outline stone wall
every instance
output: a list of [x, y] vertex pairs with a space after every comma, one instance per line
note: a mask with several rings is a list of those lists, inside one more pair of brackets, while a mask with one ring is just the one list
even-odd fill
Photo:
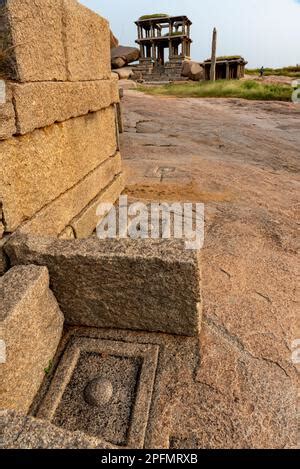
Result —
[[[74, 0], [0, 0], [0, 21], [2, 60], [0, 55], [0, 155], [0, 240], [4, 238], [17, 230], [34, 234], [75, 238], [87, 237], [94, 231], [97, 221], [93, 210], [102, 200], [115, 202], [123, 188], [123, 181], [116, 117], [116, 106], [119, 102], [118, 83], [111, 73], [110, 56], [110, 29], [107, 21]], [[4, 262], [1, 253], [0, 276]]]

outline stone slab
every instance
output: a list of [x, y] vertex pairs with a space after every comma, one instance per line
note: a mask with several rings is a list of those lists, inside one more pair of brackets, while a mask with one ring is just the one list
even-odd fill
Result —
[[159, 348], [157, 345], [143, 344], [133, 344], [115, 341], [79, 337], [69, 343], [50, 386], [49, 391], [39, 408], [37, 416], [69, 431], [79, 430], [94, 437], [100, 437], [118, 446], [134, 448], [143, 448], [156, 372]]
[[[49, 236], [55, 236], [60, 235], [75, 217], [84, 210], [88, 204], [98, 196], [99, 192], [107, 187], [122, 170], [120, 153], [116, 153], [116, 155], [107, 159], [94, 170], [91, 172], [77, 184], [41, 210], [28, 222], [23, 225], [19, 230], [23, 233], [31, 233], [36, 235]], [[74, 235], [73, 227], [69, 226], [69, 232], [71, 237], [70, 229]], [[59, 237], [65, 238], [66, 232]], [[92, 230], [93, 232], [96, 226], [96, 221]], [[87, 225], [86, 230], [91, 224]]]
[[16, 133], [16, 127], [14, 107], [12, 101], [12, 92], [11, 88], [4, 80], [0, 80], [0, 140], [6, 139]]
[[28, 266], [20, 266], [10, 269], [0, 280], [0, 309], [1, 339], [5, 342], [6, 352], [6, 361], [0, 365], [1, 376], [0, 385], [0, 401], [3, 408], [27, 412], [45, 376], [45, 372], [54, 356], [61, 337], [63, 324], [63, 317], [56, 300], [49, 288], [49, 276], [46, 267]]
[[108, 21], [82, 5], [72, 0], [63, 0], [63, 8], [64, 42], [66, 54], [68, 81], [100, 80], [109, 78], [111, 73], [110, 52], [110, 29]]
[[184, 241], [170, 240], [140, 240], [122, 239], [100, 240], [93, 238], [85, 240], [68, 241], [17, 235], [11, 238], [5, 249], [13, 265], [22, 264], [32, 264], [43, 265], [49, 268], [52, 289], [59, 303], [68, 324], [96, 327], [111, 327], [136, 330], [144, 330], [191, 336], [198, 335], [200, 328], [201, 314], [200, 271], [199, 252], [185, 250]]
[[124, 178], [124, 174], [118, 174], [114, 177], [113, 181], [102, 190], [74, 219], [70, 221], [70, 225], [73, 229], [77, 239], [83, 239], [89, 237], [95, 230], [97, 226], [102, 220], [105, 217], [100, 217], [97, 213], [97, 209], [100, 204], [105, 204], [107, 203], [114, 204], [124, 189], [125, 185]]
[[80, 432], [70, 432], [41, 420], [13, 411], [4, 410], [0, 412], [0, 449], [91, 449], [111, 449], [114, 447], [103, 440], [90, 437]]
[[36, 129], [48, 126], [56, 122], [62, 122], [74, 117], [83, 116], [91, 112], [95, 112], [108, 107], [112, 104], [119, 102], [119, 98], [117, 90], [117, 84], [115, 80], [110, 79], [90, 82], [48, 82], [17, 84], [13, 85], [13, 93], [17, 119], [17, 133], [23, 135]]
[[114, 105], [103, 110], [80, 117], [42, 129], [37, 130], [24, 136], [16, 137], [0, 142], [0, 201], [2, 201], [7, 231], [12, 233], [23, 222], [29, 219], [41, 209], [69, 189], [74, 186], [101, 163], [116, 152], [116, 133], [115, 114]]
[[12, 0], [6, 0], [3, 2], [6, 14], [4, 20], [7, 26], [7, 44], [11, 49], [11, 53], [5, 69], [6, 74], [11, 78], [20, 82], [41, 81], [63, 81], [67, 79], [66, 60], [63, 39], [62, 22], [63, 12], [61, 0]]
[[[91, 436], [97, 433], [100, 437], [124, 450], [132, 446], [136, 448], [169, 448], [170, 436], [175, 433], [170, 427], [172, 413], [180, 394], [181, 400], [186, 389], [193, 380], [193, 376], [198, 363], [198, 338], [189, 338], [149, 333], [104, 329], [82, 328], [68, 328], [53, 362], [51, 373], [47, 376], [31, 410], [32, 415], [37, 415], [65, 429], [84, 429], [85, 434]], [[136, 367], [140, 369], [141, 373], [136, 373]], [[136, 392], [132, 392], [134, 382]], [[98, 423], [96, 426], [93, 415]], [[102, 416], [103, 422], [97, 412]], [[111, 416], [108, 420], [107, 413]]]

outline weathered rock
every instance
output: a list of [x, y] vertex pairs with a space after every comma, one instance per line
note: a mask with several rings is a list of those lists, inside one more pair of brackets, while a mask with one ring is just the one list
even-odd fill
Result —
[[75, 234], [73, 228], [69, 226], [67, 226], [58, 236], [59, 239], [75, 239]]
[[41, 384], [47, 369], [56, 351], [61, 336], [63, 324], [63, 317], [53, 293], [49, 290], [49, 276], [46, 268], [34, 266], [19, 266], [9, 270], [0, 280], [0, 310], [1, 338], [6, 344], [6, 362], [0, 365], [1, 375], [0, 385], [1, 407], [21, 411], [27, 412]]
[[[28, 222], [20, 228], [20, 232], [48, 236], [58, 236], [64, 238], [74, 237], [74, 231], [70, 225], [67, 231], [70, 236], [65, 232], [65, 226], [73, 224], [75, 229], [81, 222], [74, 223], [73, 219], [83, 212], [85, 215], [88, 205], [99, 197], [100, 192], [109, 190], [110, 183], [114, 180], [115, 176], [120, 174], [122, 169], [121, 164], [121, 157], [118, 152], [114, 157], [110, 157], [91, 172], [76, 185], [71, 188], [41, 210]], [[84, 231], [87, 236], [95, 230], [97, 222], [96, 213], [96, 209], [88, 216], [80, 215], [86, 225], [82, 227], [82, 231]], [[117, 186], [113, 195], [111, 192], [107, 194], [106, 199], [112, 197], [111, 202], [114, 202], [124, 187]], [[89, 224], [87, 218], [91, 219]]]
[[[36, 129], [48, 126], [56, 122], [62, 122], [72, 118], [85, 115], [91, 112], [95, 112], [108, 107], [112, 104], [119, 101], [116, 80], [111, 79], [109, 80], [101, 80], [89, 82], [51, 82], [19, 84], [13, 85], [13, 93], [17, 122], [16, 122], [18, 134], [26, 134]], [[16, 132], [12, 128], [11, 134]]]
[[112, 60], [112, 68], [114, 69], [118, 69], [123, 67], [127, 64], [125, 59], [121, 57], [117, 57], [113, 59]]
[[0, 276], [4, 275], [8, 268], [8, 259], [6, 255], [4, 250], [4, 246], [7, 241], [7, 237], [3, 237], [5, 238], [0, 239]]
[[62, 19], [63, 15], [62, 4], [61, 0], [36, 0], [33, 2], [30, 0], [6, 0], [2, 3], [4, 14], [3, 20], [6, 27], [7, 40], [6, 43], [11, 52], [5, 68], [6, 75], [15, 80], [23, 82], [30, 81], [48, 81], [55, 80], [62, 81], [67, 79], [66, 60], [64, 46], [62, 38]]
[[31, 416], [27, 416], [17, 412], [3, 409], [0, 413], [0, 448], [5, 449], [96, 449], [110, 449], [114, 447], [106, 442], [98, 438], [90, 437], [78, 431], [72, 432], [57, 427], [45, 421], [37, 419]]
[[110, 31], [110, 45], [111, 49], [115, 48], [119, 46], [119, 42], [115, 35], [114, 35], [112, 31]]
[[64, 43], [66, 54], [67, 71], [68, 81], [100, 80], [105, 79], [110, 77], [111, 70], [110, 57], [110, 30], [108, 21], [74, 0], [63, 0]]
[[199, 63], [192, 61], [184, 61], [183, 63], [181, 75], [190, 79], [194, 81], [199, 81], [203, 79], [204, 79], [204, 72], [203, 68]]
[[129, 47], [119, 46], [120, 47], [113, 48], [111, 51], [111, 59], [112, 67], [115, 68], [120, 68], [126, 65], [127, 64], [129, 64], [138, 60], [140, 56], [140, 52], [139, 49], [133, 47]]
[[94, 232], [97, 225], [101, 221], [103, 217], [97, 216], [97, 209], [100, 203], [114, 203], [118, 198], [121, 193], [124, 189], [125, 185], [124, 180], [124, 176], [121, 174], [117, 174], [114, 178], [112, 182], [107, 186], [99, 193], [96, 196], [90, 203], [90, 204], [83, 209], [74, 219], [69, 222], [72, 227], [76, 237], [80, 239], [86, 238]]
[[115, 73], [118, 75], [119, 79], [123, 79], [127, 80], [134, 76], [132, 69], [129, 67], [125, 67], [121, 68], [115, 69]]
[[10, 87], [4, 80], [0, 80], [0, 140], [8, 138], [16, 133], [16, 128], [14, 107], [12, 101], [12, 91]]
[[40, 129], [21, 137], [17, 137], [0, 142], [0, 177], [1, 197], [6, 224], [6, 230], [11, 233], [23, 222], [31, 218], [36, 212], [75, 185], [107, 158], [115, 154], [116, 147], [115, 112], [114, 105], [103, 110], [53, 125], [44, 129]]
[[25, 236], [16, 236], [6, 244], [6, 251], [13, 265], [20, 264], [35, 264], [49, 266], [52, 288], [59, 302], [68, 324], [98, 327], [110, 327], [139, 330], [157, 331], [190, 336], [198, 335], [201, 317], [200, 268], [197, 251], [186, 251], [182, 241], [114, 239], [101, 241], [95, 238], [81, 241], [67, 241]]

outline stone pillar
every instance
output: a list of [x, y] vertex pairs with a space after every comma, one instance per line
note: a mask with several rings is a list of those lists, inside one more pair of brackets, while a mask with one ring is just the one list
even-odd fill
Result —
[[156, 47], [154, 41], [152, 44], [152, 57], [154, 64], [156, 61]]
[[230, 78], [230, 65], [228, 61], [226, 64], [226, 79], [229, 80]]
[[172, 46], [172, 41], [170, 38], [169, 43], [169, 60], [171, 60], [173, 55]]
[[215, 27], [213, 31], [212, 47], [211, 66], [210, 75], [210, 79], [211, 81], [215, 81], [216, 79], [216, 60], [217, 42], [217, 31]]

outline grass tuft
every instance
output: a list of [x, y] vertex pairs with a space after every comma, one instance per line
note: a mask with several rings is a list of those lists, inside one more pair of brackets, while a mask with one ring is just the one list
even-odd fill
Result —
[[152, 95], [162, 95], [186, 98], [190, 97], [199, 98], [241, 98], [250, 100], [277, 101], [291, 101], [292, 89], [290, 86], [283, 84], [269, 84], [261, 83], [251, 80], [240, 81], [234, 80], [220, 80], [215, 82], [205, 81], [197, 83], [170, 84], [161, 86], [147, 87], [138, 87], [139, 90]]

